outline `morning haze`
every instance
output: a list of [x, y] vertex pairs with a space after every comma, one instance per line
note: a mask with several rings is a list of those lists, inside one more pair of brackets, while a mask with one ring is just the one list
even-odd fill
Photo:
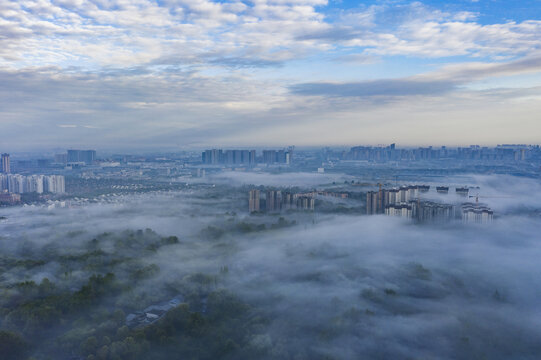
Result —
[[10, 1], [0, 4], [0, 358], [8, 360], [325, 359], [536, 359], [541, 357], [540, 265], [541, 183], [541, 113], [541, 5], [535, 0], [504, 4], [496, 1], [202, 0]]

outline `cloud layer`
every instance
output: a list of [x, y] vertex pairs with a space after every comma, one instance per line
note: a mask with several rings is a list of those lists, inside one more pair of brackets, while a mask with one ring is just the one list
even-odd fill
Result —
[[[404, 134], [402, 142], [415, 143], [426, 137], [409, 135], [407, 128], [421, 124], [408, 120], [399, 126], [390, 119], [401, 113], [419, 119], [434, 108], [441, 125], [454, 121], [482, 128], [492, 117], [499, 116], [492, 104], [505, 102], [507, 108], [520, 113], [524, 107], [537, 111], [540, 81], [541, 21], [525, 16], [515, 20], [503, 18], [490, 22], [484, 19], [500, 8], [485, 7], [486, 14], [458, 3], [439, 7], [418, 2], [379, 2], [374, 5], [341, 6], [324, 0], [182, 1], [98, 1], [42, 0], [37, 1], [8, 1], [0, 5], [0, 74], [2, 98], [0, 114], [10, 148], [48, 147], [54, 144], [73, 145], [67, 139], [90, 145], [126, 148], [131, 136], [145, 147], [169, 147], [235, 143], [247, 145], [266, 139], [270, 145], [363, 142], [365, 138], [351, 136], [351, 131], [344, 131], [330, 139], [315, 135], [299, 140], [292, 134], [309, 123], [319, 133], [325, 133], [330, 121], [338, 123], [334, 128], [370, 129], [392, 102], [391, 111], [378, 133], [396, 130]], [[513, 138], [497, 140], [501, 134], [483, 137], [484, 143], [503, 141], [531, 142], [534, 129], [533, 118], [518, 117], [522, 123], [508, 134]], [[477, 98], [476, 108], [463, 113], [464, 101]], [[449, 143], [457, 133], [439, 137], [440, 141]], [[377, 134], [377, 142], [397, 141]], [[412, 99], [424, 109], [409, 109]], [[469, 138], [454, 137], [454, 143], [468, 142]], [[39, 134], [28, 134], [28, 128], [41, 129]], [[121, 139], [112, 146], [111, 137]], [[305, 95], [318, 95], [317, 101]]]

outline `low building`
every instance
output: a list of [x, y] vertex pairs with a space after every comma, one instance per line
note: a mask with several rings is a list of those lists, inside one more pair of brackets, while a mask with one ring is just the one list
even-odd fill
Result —
[[8, 193], [0, 193], [0, 204], [14, 205], [20, 203], [21, 201], [21, 196], [20, 194]]

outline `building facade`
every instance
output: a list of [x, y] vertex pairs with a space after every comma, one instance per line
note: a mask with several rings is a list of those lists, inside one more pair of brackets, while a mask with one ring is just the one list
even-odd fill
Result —
[[261, 194], [260, 190], [254, 189], [249, 191], [249, 212], [254, 212], [261, 211], [263, 206], [265, 211], [271, 213], [276, 212], [280, 212], [284, 210], [306, 210], [311, 211], [315, 210], [315, 207], [317, 192], [305, 193], [299, 193], [283, 192], [280, 190], [269, 190], [265, 191], [264, 204], [261, 204]]
[[34, 192], [40, 194], [45, 192], [54, 193], [65, 193], [65, 180], [64, 176], [58, 175], [35, 175], [25, 176], [18, 174], [2, 174], [0, 177], [0, 192], [7, 192], [16, 194], [29, 193]]
[[473, 223], [484, 224], [489, 223], [493, 221], [494, 213], [490, 208], [485, 205], [477, 203], [464, 203], [461, 208], [462, 212], [462, 221], [465, 223]]
[[11, 170], [10, 167], [10, 155], [6, 153], [3, 153], [1, 156], [1, 167], [2, 173], [7, 174], [9, 174]]
[[96, 151], [94, 150], [68, 150], [67, 153], [67, 162], [70, 163], [85, 163], [83, 164], [89, 165], [93, 164], [96, 159]]
[[259, 212], [260, 210], [260, 190], [254, 189], [249, 191], [249, 211], [250, 213], [255, 212]]

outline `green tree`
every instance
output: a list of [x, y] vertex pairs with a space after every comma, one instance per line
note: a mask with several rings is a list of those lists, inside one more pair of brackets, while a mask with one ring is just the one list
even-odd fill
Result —
[[98, 341], [96, 337], [92, 336], [88, 338], [81, 344], [81, 350], [83, 354], [91, 354], [95, 352], [98, 346]]
[[7, 331], [0, 331], [0, 357], [5, 360], [13, 360], [24, 359], [27, 352], [27, 345], [23, 338], [19, 335], [15, 333]]

